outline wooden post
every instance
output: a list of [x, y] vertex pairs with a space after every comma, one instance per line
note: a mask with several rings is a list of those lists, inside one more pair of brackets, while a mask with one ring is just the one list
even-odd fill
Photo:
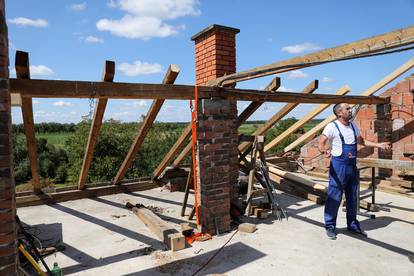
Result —
[[[266, 145], [264, 149], [265, 152], [269, 150], [283, 141], [290, 135], [296, 131], [312, 119], [323, 111], [331, 105], [329, 104], [320, 104], [319, 106], [310, 112], [304, 117], [300, 120], [298, 121], [285, 131], [279, 135], [273, 140]], [[346, 85], [337, 90], [336, 94], [339, 95], [343, 95], [347, 94], [350, 90], [349, 86]]]
[[[153, 101], [153, 102], [146, 116], [138, 133], [129, 150], [127, 155], [124, 160], [114, 180], [114, 184], [118, 184], [122, 180], [125, 175], [127, 170], [130, 166], [144, 141], [145, 138], [153, 124], [153, 123], [163, 104], [165, 100], [161, 99], [157, 99]], [[171, 64], [168, 69], [162, 82], [164, 84], [173, 84], [178, 76], [180, 69], [178, 65]]]
[[[40, 181], [38, 161], [37, 154], [37, 149], [36, 145], [34, 123], [33, 112], [32, 97], [21, 97], [21, 104], [22, 112], [27, 144], [30, 164], [32, 176], [32, 183], [34, 191], [37, 194], [41, 193]], [[30, 79], [29, 58], [28, 52], [16, 51], [15, 61], [16, 77], [19, 79]]]
[[[101, 127], [104, 114], [108, 99], [106, 98], [98, 98], [97, 103], [94, 113], [88, 139], [82, 166], [79, 179], [78, 186], [79, 189], [84, 189], [86, 183], [87, 177], [89, 170], [93, 157], [94, 149], [98, 139], [99, 132]], [[102, 81], [107, 82], [112, 82], [114, 78], [115, 70], [115, 62], [111, 61], [105, 61], [105, 65], [102, 78]]]
[[[284, 106], [274, 115], [262, 126], [253, 133], [252, 135], [264, 135], [266, 131], [272, 127], [292, 110], [297, 106], [300, 104], [298, 103], [289, 103]], [[302, 91], [303, 94], [310, 94], [314, 92], [318, 87], [318, 80], [313, 80], [309, 85], [305, 87]], [[251, 142], [244, 142], [239, 145], [239, 151], [243, 152], [244, 151], [251, 145]]]
[[[406, 72], [414, 67], [414, 58], [412, 58], [402, 65], [385, 77], [363, 92], [361, 95], [366, 96], [370, 96], [372, 95], [400, 76]], [[310, 140], [321, 130], [328, 124], [336, 119], [336, 115], [331, 115], [323, 121], [313, 128], [300, 137], [294, 142], [287, 146], [284, 150], [285, 153], [292, 150], [301, 144]]]

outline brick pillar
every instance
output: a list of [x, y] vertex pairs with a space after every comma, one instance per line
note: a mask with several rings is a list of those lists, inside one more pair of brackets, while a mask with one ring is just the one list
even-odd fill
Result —
[[11, 139], [12, 135], [11, 126], [11, 103], [9, 90], [8, 53], [8, 35], [5, 17], [5, 0], [0, 0], [0, 275], [15, 275], [17, 272], [17, 254], [15, 216], [16, 211], [15, 198], [15, 188], [12, 170], [13, 163], [12, 160], [12, 154]]
[[[237, 114], [237, 104], [236, 100], [213, 98], [199, 100], [198, 107], [197, 138], [197, 175], [199, 206], [199, 218], [203, 231], [212, 234], [216, 233], [215, 224], [221, 232], [230, 231], [230, 201], [237, 197], [238, 193], [235, 189], [238, 179], [238, 154], [237, 150], [238, 136], [236, 124]], [[226, 74], [230, 74], [236, 72], [235, 47], [235, 36], [240, 30], [217, 25], [212, 25], [191, 38], [195, 41], [196, 84], [201, 85]]]

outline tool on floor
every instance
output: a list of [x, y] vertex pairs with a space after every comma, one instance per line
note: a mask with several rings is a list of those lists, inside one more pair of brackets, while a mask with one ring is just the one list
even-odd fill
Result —
[[239, 153], [240, 159], [244, 164], [241, 166], [244, 171], [248, 172], [248, 181], [247, 202], [246, 211], [250, 216], [251, 212], [251, 202], [254, 192], [253, 190], [254, 186], [254, 179], [256, 178], [263, 188], [267, 196], [272, 214], [277, 217], [278, 220], [282, 220], [284, 218], [288, 218], [286, 211], [280, 206], [276, 197], [276, 191], [274, 187], [273, 183], [270, 179], [268, 169], [266, 162], [264, 150], [264, 136], [252, 136], [240, 135], [239, 140], [241, 142], [248, 141], [253, 142], [251, 149], [247, 149], [251, 151], [250, 161], [246, 158], [248, 154], [244, 153]]
[[[53, 275], [43, 258], [36, 247], [34, 243], [33, 237], [27, 233], [27, 232], [23, 226], [18, 216], [16, 215], [15, 217], [16, 223], [18, 227], [18, 231], [22, 233], [25, 239], [18, 239], [19, 247], [18, 245], [19, 250], [25, 257], [30, 263], [37, 272], [41, 275]], [[47, 272], [47, 274], [42, 270], [36, 260], [36, 259], [40, 260]], [[34, 257], [31, 255], [34, 254]], [[28, 252], [32, 252], [32, 254], [30, 253]]]

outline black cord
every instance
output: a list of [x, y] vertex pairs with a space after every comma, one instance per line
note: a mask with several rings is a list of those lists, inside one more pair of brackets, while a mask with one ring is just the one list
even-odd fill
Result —
[[224, 248], [232, 239], [238, 232], [239, 230], [237, 229], [225, 243], [218, 249], [214, 255], [209, 258], [207, 262], [203, 265], [195, 272], [191, 275], [193, 276], [195, 275], [204, 269]]

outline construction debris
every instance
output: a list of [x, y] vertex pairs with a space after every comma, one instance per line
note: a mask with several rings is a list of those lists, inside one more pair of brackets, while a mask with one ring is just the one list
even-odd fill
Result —
[[238, 228], [240, 232], [251, 233], [255, 232], [257, 230], [256, 225], [249, 223], [243, 223], [239, 225]]
[[180, 233], [173, 227], [167, 222], [163, 220], [155, 214], [150, 210], [142, 205], [133, 205], [127, 201], [126, 206], [127, 208], [132, 210], [157, 237], [167, 246], [170, 250], [175, 251], [181, 250], [185, 248], [185, 240], [184, 236]]

